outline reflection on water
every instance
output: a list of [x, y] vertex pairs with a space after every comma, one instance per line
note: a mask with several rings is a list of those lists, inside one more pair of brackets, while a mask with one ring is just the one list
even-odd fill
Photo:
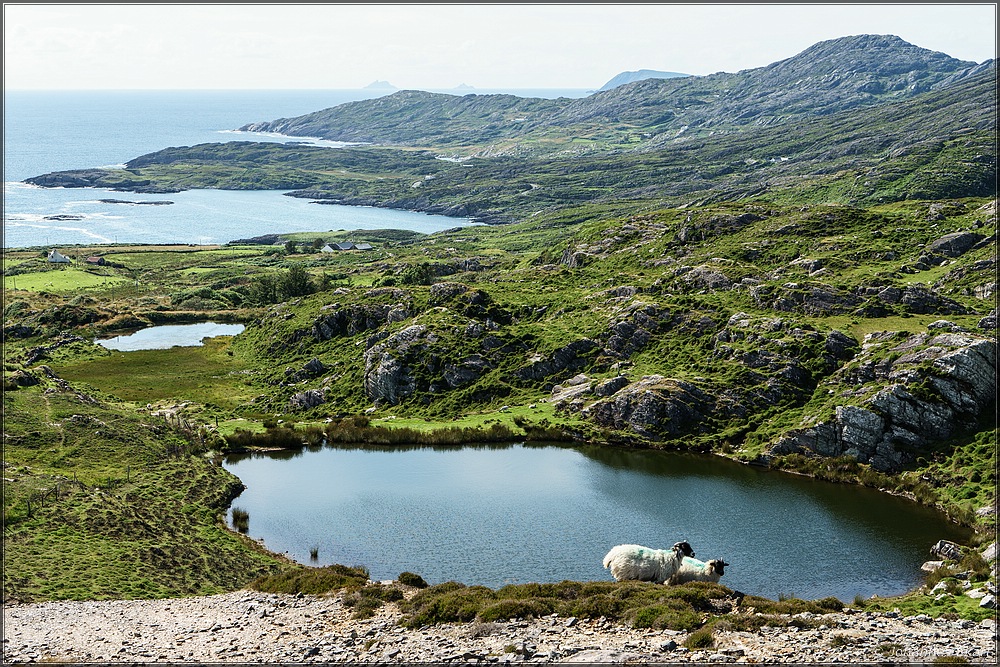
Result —
[[211, 322], [176, 325], [162, 325], [145, 328], [128, 335], [96, 340], [93, 342], [108, 349], [119, 351], [128, 351], [166, 349], [176, 346], [202, 346], [202, 339], [220, 336], [233, 336], [242, 332], [246, 327], [241, 324], [219, 324]]
[[700, 558], [720, 557], [731, 563], [722, 582], [733, 589], [774, 598], [782, 594], [811, 598], [901, 594], [920, 582], [919, 567], [937, 539], [965, 540], [969, 534], [928, 509], [867, 489], [838, 485], [746, 466], [712, 456], [592, 446], [491, 444], [463, 446], [343, 446], [227, 458], [225, 465], [248, 486], [235, 504], [250, 512], [250, 534], [263, 539], [268, 547], [308, 563], [310, 546], [318, 546], [320, 564], [366, 565], [373, 579], [393, 579], [402, 571], [416, 572], [433, 584], [452, 580], [495, 587], [510, 583], [611, 579], [600, 563], [608, 548], [622, 542], [664, 547], [687, 538]]

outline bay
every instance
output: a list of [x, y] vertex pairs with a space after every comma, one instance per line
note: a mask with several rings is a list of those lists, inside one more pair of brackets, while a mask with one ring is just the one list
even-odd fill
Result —
[[[23, 184], [23, 179], [54, 171], [118, 165], [138, 156], [169, 147], [242, 140], [275, 142], [304, 141], [302, 137], [243, 133], [234, 130], [247, 123], [295, 116], [349, 102], [383, 96], [387, 91], [361, 90], [173, 91], [4, 91], [4, 248], [104, 243], [178, 243], [213, 244], [270, 233], [381, 228], [403, 229], [428, 233], [470, 223], [465, 219], [360, 207], [320, 206], [285, 196], [279, 191], [198, 191], [154, 196], [95, 189], [50, 189]], [[533, 90], [511, 91], [476, 90], [476, 94], [499, 92], [538, 97], [581, 97], [586, 90]], [[101, 199], [140, 201], [173, 201], [171, 205], [153, 206], [102, 203]], [[315, 140], [310, 142], [336, 150], [345, 144]]]

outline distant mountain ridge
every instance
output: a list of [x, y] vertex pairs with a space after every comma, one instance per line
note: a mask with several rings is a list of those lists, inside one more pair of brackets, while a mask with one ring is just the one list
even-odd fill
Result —
[[[296, 117], [247, 124], [238, 129], [384, 145], [450, 147], [488, 146], [490, 154], [536, 152], [562, 148], [559, 137], [597, 137], [606, 144], [625, 141], [661, 145], [666, 141], [736, 131], [749, 126], [772, 125], [906, 99], [926, 91], [938, 89], [994, 66], [992, 60], [979, 65], [915, 46], [893, 35], [859, 35], [820, 42], [792, 57], [764, 67], [737, 72], [663, 79], [647, 78], [577, 99], [522, 98], [510, 95], [450, 95], [417, 91], [401, 91], [378, 99], [353, 102]], [[531, 141], [544, 135], [545, 141]]]
[[618, 74], [602, 86], [598, 91], [606, 91], [627, 83], [653, 78], [661, 79], [680, 78], [691, 76], [691, 75], [682, 73], [644, 69], [636, 71], [628, 71]]

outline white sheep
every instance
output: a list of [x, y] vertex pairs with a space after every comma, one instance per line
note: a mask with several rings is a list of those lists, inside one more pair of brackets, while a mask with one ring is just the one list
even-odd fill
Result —
[[670, 579], [679, 568], [683, 557], [695, 555], [690, 545], [686, 541], [676, 542], [670, 550], [654, 549], [632, 544], [619, 545], [612, 548], [603, 559], [603, 566], [609, 569], [614, 578], [618, 581], [630, 580], [649, 581], [661, 584]]
[[729, 565], [722, 559], [712, 559], [704, 562], [690, 557], [683, 557], [680, 566], [674, 574], [668, 581], [669, 584], [680, 584], [695, 581], [703, 581], [717, 583], [724, 574], [724, 568]]

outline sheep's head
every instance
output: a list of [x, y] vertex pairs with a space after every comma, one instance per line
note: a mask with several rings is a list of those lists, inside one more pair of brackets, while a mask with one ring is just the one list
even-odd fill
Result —
[[686, 556], [690, 557], [694, 557], [695, 553], [688, 542], [684, 541], [674, 543], [673, 549], [678, 555], [682, 557]]
[[724, 567], [731, 565], [722, 559], [713, 559], [707, 562], [709, 570], [715, 572], [720, 576], [724, 576]]

